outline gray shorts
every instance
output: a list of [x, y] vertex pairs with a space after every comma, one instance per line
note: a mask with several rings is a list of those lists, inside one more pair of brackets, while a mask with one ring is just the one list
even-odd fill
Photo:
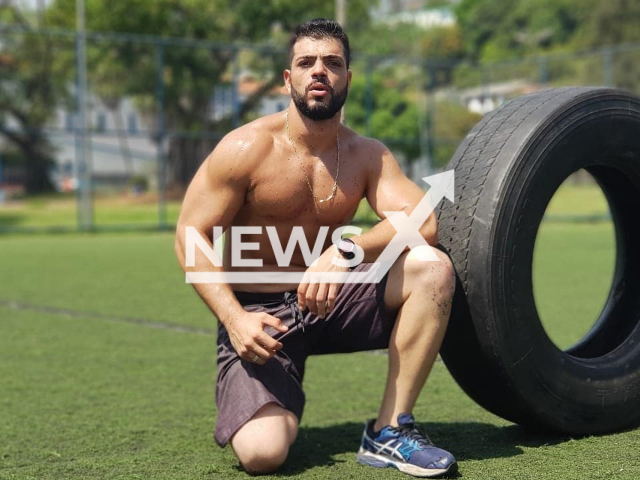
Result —
[[[396, 317], [396, 313], [387, 311], [384, 306], [384, 293], [387, 279], [386, 275], [379, 284], [344, 284], [338, 294], [334, 309], [324, 320], [308, 312], [303, 314], [297, 309], [297, 292], [272, 293], [256, 293], [236, 292], [236, 296], [247, 312], [265, 312], [280, 319], [290, 329], [282, 334], [271, 327], [266, 327], [265, 331], [283, 344], [283, 348], [272, 358], [263, 365], [258, 365], [242, 360], [231, 345], [228, 334], [222, 324], [218, 323], [218, 373], [216, 387], [216, 399], [218, 414], [214, 440], [223, 447], [240, 427], [245, 424], [264, 404], [273, 402], [294, 413], [300, 421], [306, 400], [302, 387], [306, 357], [315, 354], [343, 353], [387, 348]], [[368, 270], [371, 264], [361, 264], [353, 270], [358, 271]]]

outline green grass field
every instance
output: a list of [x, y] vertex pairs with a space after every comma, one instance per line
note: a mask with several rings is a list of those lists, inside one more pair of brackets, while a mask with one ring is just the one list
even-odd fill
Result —
[[[69, 229], [77, 227], [77, 205], [75, 196], [65, 195], [49, 195], [22, 200], [12, 201], [0, 206], [0, 229], [41, 228], [46, 228], [60, 227]], [[159, 221], [159, 209], [156, 196], [150, 195], [138, 198], [130, 196], [110, 197], [99, 197], [94, 199], [93, 208], [94, 224], [99, 227], [120, 226], [150, 226], [157, 225]], [[173, 224], [177, 221], [181, 202], [177, 201], [169, 201], [166, 207], [168, 223]]]
[[[214, 399], [215, 363], [215, 320], [184, 280], [173, 255], [171, 233], [113, 234], [90, 234], [0, 236], [0, 479], [250, 479], [239, 467], [229, 447], [219, 450], [212, 438], [216, 415]], [[488, 413], [465, 396], [439, 360], [413, 412], [434, 440], [459, 458], [461, 477], [469, 480], [508, 479], [640, 479], [640, 461], [637, 454], [640, 430], [605, 436], [576, 439], [550, 434], [534, 434]], [[364, 419], [376, 415], [386, 376], [386, 356], [381, 354], [361, 353], [309, 358], [305, 383], [307, 404], [298, 439], [282, 472], [266, 478], [332, 479], [398, 479], [410, 478], [391, 469], [379, 470], [357, 465], [355, 457]], [[612, 274], [613, 236], [610, 223], [578, 224], [550, 222], [543, 225], [536, 248], [534, 275], [537, 305], [551, 337], [563, 348], [572, 344], [589, 328], [602, 306]]]
[[[0, 205], [0, 231], [25, 228], [48, 229], [55, 227], [74, 229], [77, 225], [76, 198], [67, 194], [58, 194], [13, 201]], [[94, 222], [97, 227], [132, 226], [153, 226], [159, 223], [159, 211], [156, 195], [148, 194], [140, 197], [126, 196], [95, 197], [93, 208]], [[576, 185], [565, 183], [554, 198], [547, 212], [552, 216], [561, 217], [576, 215], [588, 215], [601, 216], [607, 213], [606, 199], [595, 185]], [[166, 204], [167, 223], [175, 224], [179, 215], [180, 201], [171, 200]], [[377, 218], [364, 202], [356, 217], [364, 221], [371, 222]]]

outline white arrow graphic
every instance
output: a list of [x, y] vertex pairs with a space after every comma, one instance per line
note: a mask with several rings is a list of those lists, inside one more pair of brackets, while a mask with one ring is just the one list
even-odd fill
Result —
[[405, 212], [397, 211], [383, 212], [387, 218], [397, 231], [394, 237], [380, 255], [371, 269], [367, 272], [354, 272], [350, 276], [362, 276], [365, 280], [360, 283], [376, 283], [382, 280], [393, 264], [408, 246], [417, 258], [422, 261], [439, 261], [438, 257], [419, 232], [419, 230], [440, 202], [445, 197], [453, 203], [455, 196], [455, 178], [454, 169], [421, 179], [431, 186], [428, 192], [423, 197], [409, 217]]
[[396, 231], [395, 235], [368, 271], [364, 272], [352, 272], [345, 278], [344, 273], [313, 272], [315, 273], [294, 272], [186, 272], [186, 283], [297, 283], [301, 282], [304, 275], [305, 281], [317, 283], [377, 283], [381, 281], [394, 263], [408, 246], [416, 257], [422, 261], [439, 261], [437, 255], [420, 234], [419, 230], [443, 198], [454, 201], [455, 180], [454, 169], [423, 178], [430, 188], [409, 216], [403, 211], [387, 211], [383, 212]]

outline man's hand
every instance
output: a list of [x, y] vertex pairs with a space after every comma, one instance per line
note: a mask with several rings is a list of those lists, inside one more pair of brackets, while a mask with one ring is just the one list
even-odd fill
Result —
[[279, 342], [267, 334], [264, 330], [265, 325], [270, 326], [281, 332], [286, 332], [289, 328], [282, 323], [280, 319], [265, 313], [244, 312], [244, 313], [228, 322], [226, 326], [232, 345], [240, 357], [245, 360], [262, 366], [268, 360], [273, 357], [278, 350], [282, 349], [283, 345]]
[[[333, 309], [337, 295], [343, 283], [316, 283], [312, 280], [306, 281], [303, 279], [297, 290], [299, 307], [302, 312], [308, 307], [310, 312], [316, 314], [321, 318], [325, 318]], [[349, 271], [349, 267], [342, 267], [332, 263], [333, 256], [341, 257], [335, 245], [331, 245], [319, 258], [316, 266], [309, 267], [304, 274], [322, 272], [342, 274], [346, 277]]]

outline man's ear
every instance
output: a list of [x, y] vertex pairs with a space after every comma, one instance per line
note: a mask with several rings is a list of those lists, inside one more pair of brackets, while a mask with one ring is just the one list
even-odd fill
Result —
[[350, 87], [352, 76], [352, 71], [350, 70], [348, 70], [348, 87]]
[[285, 83], [285, 87], [286, 87], [288, 92], [291, 93], [291, 72], [288, 68], [283, 71], [283, 78]]

